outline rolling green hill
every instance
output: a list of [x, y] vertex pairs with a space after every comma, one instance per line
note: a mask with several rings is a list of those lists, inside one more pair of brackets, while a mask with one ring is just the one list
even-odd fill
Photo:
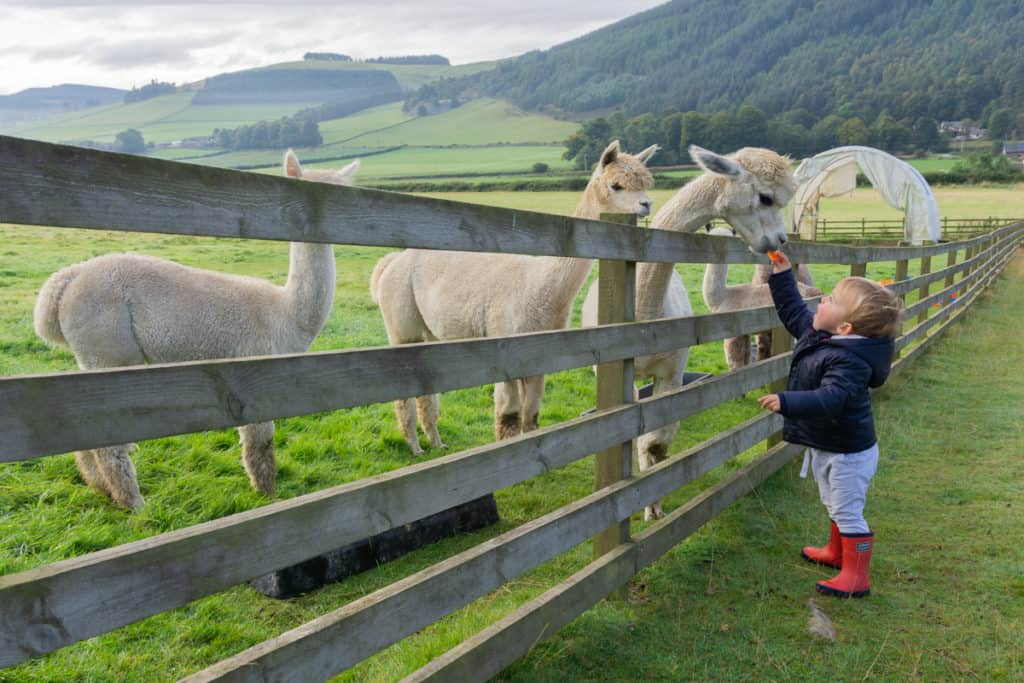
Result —
[[[0, 133], [47, 141], [71, 143], [85, 141], [112, 142], [118, 132], [131, 128], [139, 130], [147, 142], [167, 143], [190, 137], [209, 136], [215, 128], [227, 129], [292, 115], [301, 110], [338, 100], [349, 101], [360, 98], [372, 107], [382, 101], [402, 99], [403, 94], [440, 78], [470, 74], [494, 67], [493, 62], [457, 66], [314, 61], [284, 63], [216, 76], [180, 87], [178, 92], [130, 104], [117, 103], [73, 112], [41, 121], [0, 122]], [[349, 130], [348, 138], [380, 126], [339, 124], [337, 128]], [[329, 132], [324, 142], [335, 142], [342, 138]]]
[[[402, 103], [392, 103], [321, 123], [321, 130], [325, 144], [316, 148], [302, 148], [295, 150], [307, 166], [339, 167], [346, 160], [357, 157], [363, 159], [362, 179], [457, 176], [461, 174], [527, 173], [535, 163], [545, 163], [553, 170], [570, 168], [569, 163], [562, 159], [562, 140], [576, 129], [576, 125], [537, 114], [525, 113], [507, 102], [484, 98], [437, 115], [416, 118], [402, 112]], [[217, 153], [207, 150], [193, 150], [190, 155], [181, 150], [160, 150], [155, 156], [231, 168], [260, 169], [275, 173], [281, 161], [281, 150], [257, 150]]]
[[895, 118], [980, 119], [993, 107], [1024, 108], [1024, 6], [1017, 0], [904, 0], [739, 0], [714, 4], [697, 0], [675, 0], [546, 51], [534, 51], [448, 86], [453, 91], [469, 88], [512, 101], [527, 109], [553, 107], [569, 112], [601, 112], [617, 108], [629, 115], [650, 112], [659, 115], [668, 108], [706, 112], [733, 111], [742, 104], [755, 105], [770, 116], [802, 108], [816, 119], [835, 112], [846, 118], [854, 113], [872, 121], [883, 109]]
[[210, 135], [214, 128], [229, 128], [262, 120], [271, 120], [292, 114], [315, 103], [249, 104], [197, 106], [192, 103], [196, 92], [178, 92], [131, 104], [116, 104], [72, 113], [47, 121], [22, 124], [0, 129], [2, 133], [52, 142], [70, 143], [87, 140], [112, 142], [118, 132], [131, 128], [140, 130], [147, 142], [170, 142], [189, 137]]

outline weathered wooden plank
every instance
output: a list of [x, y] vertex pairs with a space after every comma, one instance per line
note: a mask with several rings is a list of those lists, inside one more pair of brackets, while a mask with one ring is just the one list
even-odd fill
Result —
[[557, 468], [582, 457], [713, 406], [767, 383], [785, 369], [786, 358], [773, 359], [660, 396], [532, 432], [528, 435], [484, 446], [203, 524], [0, 578], [0, 603], [5, 606], [5, 618], [0, 624], [0, 668], [164, 611], [357, 540], [371, 536]]
[[[384, 191], [344, 187], [60, 145], [0, 136], [0, 187], [11, 191], [0, 191], [0, 222], [23, 224], [243, 238], [470, 251], [519, 253], [669, 262], [763, 263], [765, 257], [753, 254], [739, 241], [659, 230], [637, 230], [598, 221], [427, 198]], [[954, 247], [947, 244], [925, 247], [850, 247], [793, 242], [786, 250], [799, 263], [849, 263], [893, 260], [945, 253]]]
[[955, 286], [947, 287], [936, 293], [925, 297], [905, 308], [907, 320], [917, 314], [919, 322], [924, 322], [929, 308], [936, 303], [945, 303], [950, 296], [965, 285], [975, 281], [982, 277], [1001, 260], [1007, 251], [1015, 248], [1013, 241], [1009, 239], [983, 252], [978, 255], [979, 263], [970, 275], [965, 277]]
[[[931, 271], [931, 256], [925, 256], [921, 258], [920, 271], [921, 275], [928, 275]], [[918, 301], [928, 298], [930, 284], [923, 284], [918, 291]], [[928, 311], [927, 307], [922, 307], [918, 315], [918, 322], [922, 322], [928, 317]]]
[[421, 197], [394, 192], [346, 187], [114, 153], [0, 136], [0, 222], [20, 224], [258, 239], [268, 239], [483, 252], [497, 252], [657, 261], [705, 261], [723, 258], [736, 263], [757, 263], [765, 258], [753, 255], [739, 240], [721, 240], [660, 230], [637, 230], [599, 221]]
[[595, 561], [566, 580], [405, 678], [401, 683], [419, 683], [423, 681], [463, 683], [488, 680], [527, 652], [538, 642], [552, 635], [651, 563], [770, 476], [802, 449], [796, 446], [781, 444], [761, 458], [751, 463], [639, 534], [634, 541]]
[[[602, 325], [633, 321], [635, 317], [636, 285], [636, 263], [626, 261], [600, 260], [599, 265], [598, 288], [598, 323]], [[633, 357], [597, 366], [596, 408], [604, 409], [634, 402]], [[595, 459], [595, 491], [614, 483], [631, 476], [632, 460], [632, 441], [615, 445], [596, 454]], [[600, 533], [593, 540], [593, 553], [598, 556], [627, 541], [629, 537], [629, 520], [625, 519]], [[601, 215], [604, 220], [615, 220], [613, 216]], [[631, 220], [635, 226], [636, 219], [633, 215]]]
[[[599, 265], [598, 290], [598, 323], [602, 325], [633, 321], [635, 317], [636, 285], [636, 263], [628, 261], [600, 260]], [[634, 390], [633, 357], [622, 360], [597, 366], [596, 406], [599, 410], [634, 402]], [[595, 491], [631, 476], [632, 460], [632, 440], [611, 447], [595, 454]], [[629, 539], [629, 523], [628, 518], [597, 535], [593, 541], [594, 552], [599, 555]], [[636, 215], [624, 216], [602, 215], [603, 220], [636, 224]]]
[[[893, 363], [892, 370], [893, 375], [903, 371], [933, 343], [943, 335], [951, 326], [959, 321], [970, 309], [970, 302], [966, 306], [951, 308], [949, 312], [944, 311], [918, 326], [930, 326], [935, 321], [939, 321], [948, 316], [947, 320], [916, 346], [904, 355], [897, 361]], [[979, 288], [987, 287], [998, 275], [1001, 270], [1013, 257], [1012, 253], [1005, 255], [1005, 260], [979, 283]]]
[[0, 380], [0, 462], [34, 458], [50, 454], [225, 427], [440, 392], [519, 377], [552, 372], [687, 346], [769, 327], [775, 315], [770, 307], [724, 314], [456, 342], [445, 342], [251, 359], [237, 359], [17, 377]]
[[921, 337], [925, 336], [926, 332], [958, 309], [969, 307], [975, 298], [1003, 268], [1018, 247], [1010, 244], [995, 256], [990, 266], [980, 266], [953, 287], [948, 288], [909, 308], [908, 317], [913, 315], [916, 306], [927, 306], [936, 301], [940, 301], [955, 290], [960, 290], [960, 295], [955, 302], [946, 304], [939, 312], [917, 325], [897, 340], [896, 347], [898, 351], [905, 348]]
[[508, 666], [527, 653], [538, 643], [552, 636], [582, 613], [625, 585], [636, 574], [637, 546], [631, 542], [620, 546], [597, 558], [586, 567], [554, 587], [406, 677], [399, 683], [419, 683], [423, 681], [461, 683], [483, 682], [490, 680]]
[[513, 578], [580, 543], [599, 530], [636, 512], [765, 438], [775, 416], [762, 416], [715, 438], [702, 447], [673, 458], [633, 478], [612, 485], [466, 551], [286, 633], [258, 645], [184, 680], [189, 682], [214, 681], [323, 680], [497, 588]]

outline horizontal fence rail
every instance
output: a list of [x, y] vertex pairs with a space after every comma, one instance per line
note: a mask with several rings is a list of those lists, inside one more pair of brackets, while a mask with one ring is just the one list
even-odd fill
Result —
[[[422, 197], [377, 190], [341, 186], [53, 144], [0, 136], [0, 187], [18, 188], [16, 192], [0, 192], [0, 223], [238, 238], [298, 241], [356, 245], [616, 259], [635, 261], [693, 263], [765, 263], [765, 256], [752, 254], [741, 241], [661, 230], [632, 228], [613, 223]], [[850, 263], [884, 261], [946, 253], [948, 244], [923, 247], [872, 247], [866, 252], [854, 247], [793, 242], [785, 250], [795, 263]]]
[[[176, 607], [250, 579], [532, 478], [690, 416], [786, 376], [791, 356], [785, 354], [658, 396], [610, 408], [534, 432], [206, 523], [0, 578], [0, 667], [17, 663]], [[0, 463], [67, 451], [369, 404], [629, 358], [760, 331], [778, 324], [772, 306], [728, 313], [508, 337], [260, 358], [0, 378]], [[0, 187], [19, 191], [0, 191], [0, 222], [227, 237], [672, 262], [763, 263], [738, 240], [625, 227], [609, 223], [320, 184], [0, 137]], [[778, 432], [783, 418], [770, 412], [736, 426], [636, 476], [629, 477], [192, 675], [188, 680], [309, 680], [330, 677], [595, 535]], [[794, 457], [801, 449], [784, 442], [501, 621], [416, 672], [406, 680], [483, 680], [527, 652], [529, 646], [606, 596]], [[897, 294], [919, 293], [907, 320], [958, 293], [958, 298], [896, 340], [904, 354], [892, 367], [899, 372], [963, 315], [1014, 255], [1024, 236], [1024, 224], [1017, 223], [968, 240], [920, 247], [860, 247], [794, 242], [785, 249], [793, 262], [850, 264], [860, 273], [868, 262], [905, 261], [948, 253], [949, 267], [890, 285]], [[943, 289], [929, 295], [928, 286], [943, 280]]]
[[629, 543], [595, 561], [565, 581], [402, 680], [402, 683], [425, 681], [451, 681], [455, 683], [477, 680], [487, 680], [530, 650], [534, 644], [557, 631], [648, 566], [731, 504], [752, 490], [802, 451], [801, 447], [783, 443], [669, 514], [662, 520], [643, 530]]
[[[785, 373], [788, 357], [782, 356], [650, 399], [584, 417], [508, 440], [231, 516], [6, 577], [0, 577], [0, 603], [10, 607], [9, 632], [0, 634], [0, 667], [116, 628], [366, 537], [402, 525], [557, 468], [589, 454], [676, 421], [770, 382]], [[90, 585], [90, 593], [82, 595], [81, 585]], [[40, 602], [41, 593], [51, 598]]]
[[350, 667], [369, 656], [563, 552], [675, 490], [763, 440], [780, 425], [781, 420], [765, 420], [763, 415], [633, 478], [623, 480], [356, 601], [270, 641], [258, 645], [185, 680], [193, 683], [208, 681], [321, 680]]

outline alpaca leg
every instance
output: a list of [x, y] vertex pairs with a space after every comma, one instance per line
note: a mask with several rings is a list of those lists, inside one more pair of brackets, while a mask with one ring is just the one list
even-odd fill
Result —
[[520, 398], [520, 408], [521, 430], [523, 433], [538, 429], [539, 412], [543, 396], [545, 379], [544, 374], [521, 379], [517, 381]]
[[758, 361], [765, 360], [771, 357], [772, 339], [772, 331], [765, 331], [757, 335], [757, 345], [756, 358]]
[[[674, 441], [679, 426], [679, 422], [666, 425], [646, 434], [641, 435], [637, 440], [638, 460], [639, 469], [643, 471], [655, 466], [669, 457], [669, 452]], [[683, 374], [688, 356], [688, 350], [680, 358], [680, 362], [676, 363], [675, 373], [672, 377], [655, 376], [653, 395], [659, 396], [683, 384]], [[657, 501], [645, 508], [645, 521], [660, 519], [663, 515], [661, 502]]]
[[98, 473], [104, 482], [103, 491], [109, 495], [115, 504], [132, 509], [138, 509], [143, 506], [144, 500], [139, 490], [136, 472], [129, 453], [135, 444], [125, 444], [116, 446], [100, 448], [93, 450], [95, 468], [93, 474]]
[[274, 495], [276, 479], [276, 467], [273, 444], [274, 425], [271, 421], [240, 426], [238, 429], [241, 441], [243, 466], [248, 474], [253, 488], [270, 496]]
[[447, 448], [442, 441], [438, 431], [439, 407], [439, 394], [428, 395], [417, 397], [416, 402], [417, 415], [419, 422], [424, 434], [430, 441], [432, 447], [437, 448]]
[[723, 344], [727, 364], [730, 370], [733, 370], [747, 366], [750, 360], [750, 337], [746, 335], [726, 339]]
[[420, 445], [418, 440], [416, 420], [416, 398], [407, 398], [405, 399], [399, 399], [394, 401], [394, 408], [398, 426], [410, 448], [414, 456], [421, 456], [425, 453]]
[[496, 383], [494, 389], [494, 395], [495, 415], [494, 419], [495, 437], [498, 441], [519, 435], [521, 428], [519, 388], [516, 381]]

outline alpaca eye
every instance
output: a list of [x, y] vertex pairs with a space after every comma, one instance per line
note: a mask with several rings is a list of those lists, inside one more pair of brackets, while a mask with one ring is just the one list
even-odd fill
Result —
[[772, 197], [764, 194], [759, 194], [759, 198], [761, 205], [768, 207], [773, 206], [773, 201]]
[[619, 183], [616, 182], [611, 185], [611, 189], [616, 192], [622, 190], [623, 186]]

